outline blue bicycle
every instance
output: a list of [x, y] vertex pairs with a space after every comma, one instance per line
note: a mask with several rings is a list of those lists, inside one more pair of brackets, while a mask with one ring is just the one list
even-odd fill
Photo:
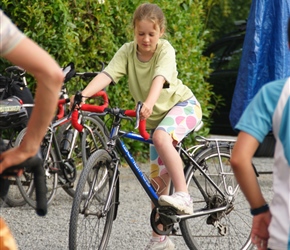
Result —
[[[229, 161], [234, 141], [210, 139], [199, 136], [195, 137], [199, 144], [189, 148], [184, 147], [184, 141], [178, 144], [176, 148], [182, 157], [184, 164], [184, 171], [190, 194], [193, 199], [195, 211], [193, 215], [178, 215], [174, 208], [159, 206], [157, 193], [146, 174], [141, 171], [122, 139], [127, 138], [145, 143], [152, 143], [143, 120], [138, 125], [141, 103], [136, 110], [123, 110], [119, 108], [105, 108], [84, 104], [80, 109], [92, 112], [91, 115], [111, 115], [113, 119], [106, 149], [101, 149], [95, 152], [90, 156], [86, 165], [81, 174], [76, 190], [71, 211], [69, 233], [69, 249], [105, 249], [108, 244], [113, 222], [116, 218], [119, 204], [119, 176], [120, 154], [124, 158], [147, 194], [155, 206], [151, 214], [151, 225], [154, 231], [161, 235], [168, 235], [176, 233], [178, 223], [182, 234], [189, 249], [250, 249], [251, 245], [250, 236], [252, 218], [249, 212], [248, 204], [241, 192], [232, 172]], [[126, 132], [121, 130], [121, 122], [135, 116], [140, 135], [133, 132]], [[171, 184], [171, 193], [175, 190]], [[162, 224], [163, 230], [159, 229]]]

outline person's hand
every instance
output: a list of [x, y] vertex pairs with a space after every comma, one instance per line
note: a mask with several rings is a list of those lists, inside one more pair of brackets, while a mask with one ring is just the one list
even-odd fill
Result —
[[[18, 165], [36, 154], [36, 151], [35, 153], [32, 151], [26, 151], [22, 149], [24, 148], [18, 147], [14, 147], [0, 154], [0, 174], [6, 169], [12, 166]], [[17, 176], [20, 176], [23, 172], [23, 170], [19, 170], [18, 172], [17, 170]]]
[[267, 250], [268, 241], [269, 237], [268, 227], [270, 223], [271, 219], [271, 216], [270, 211], [266, 211], [268, 212], [262, 213], [253, 217], [252, 227], [251, 236], [252, 243], [259, 249], [257, 250]]
[[[70, 105], [69, 109], [72, 110], [74, 102], [75, 95], [72, 95], [70, 98]], [[85, 104], [85, 99], [87, 99], [83, 97], [82, 99], [82, 103], [81, 101], [80, 105], [76, 105], [75, 108], [78, 109], [84, 102]]]
[[140, 118], [141, 120], [145, 120], [152, 114], [153, 108], [148, 105], [144, 102], [140, 111]]

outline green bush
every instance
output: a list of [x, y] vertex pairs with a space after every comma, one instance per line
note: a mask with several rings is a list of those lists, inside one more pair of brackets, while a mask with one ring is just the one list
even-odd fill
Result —
[[[104, 4], [99, 4], [99, 1], [87, 0], [80, 1], [28, 0], [17, 1], [13, 0], [2, 0], [2, 8], [23, 31], [45, 49], [63, 66], [72, 61], [76, 66], [77, 71], [100, 71], [99, 61], [107, 64], [120, 46], [124, 43], [133, 39], [133, 32], [131, 24], [132, 16], [135, 9], [143, 1], [131, 0], [127, 1], [111, 0], [106, 0]], [[202, 56], [206, 40], [209, 34], [205, 29], [205, 14], [202, 0], [174, 1], [160, 0], [155, 2], [163, 9], [167, 19], [167, 38], [176, 50], [177, 62], [180, 79], [192, 89], [202, 106], [205, 126], [201, 133], [206, 135], [208, 131], [209, 118], [214, 105], [210, 101], [213, 95], [212, 88], [204, 79], [210, 75], [209, 59]], [[125, 78], [115, 86], [109, 86], [108, 91], [111, 105], [126, 108], [133, 108], [134, 104], [128, 90]], [[71, 94], [84, 88], [87, 83], [78, 81], [70, 81], [68, 87]], [[131, 150], [137, 153], [145, 150], [143, 145], [130, 143]], [[34, 90], [35, 84], [31, 79], [30, 86]], [[1, 71], [8, 64], [1, 63]]]
[[248, 18], [252, 1], [253, 0], [204, 0], [206, 16], [206, 22], [205, 27], [210, 29], [211, 34], [208, 43], [213, 42], [218, 39], [229, 33], [233, 32], [237, 30], [235, 23], [235, 21], [245, 20], [245, 22]]

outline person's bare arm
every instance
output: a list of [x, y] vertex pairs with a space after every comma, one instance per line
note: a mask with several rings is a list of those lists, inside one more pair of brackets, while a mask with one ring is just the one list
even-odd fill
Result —
[[[110, 77], [106, 74], [101, 72], [101, 73], [94, 77], [92, 81], [88, 84], [84, 90], [82, 90], [82, 94], [83, 98], [82, 101], [85, 102], [85, 100], [103, 89], [109, 85], [112, 81]], [[74, 99], [74, 95], [70, 97], [71, 102], [70, 103], [70, 108], [72, 108], [73, 103]]]
[[[240, 132], [234, 147], [231, 158], [231, 164], [236, 178], [240, 186], [242, 191], [247, 199], [250, 205], [251, 209], [256, 209], [260, 210], [261, 207], [265, 206], [266, 202], [261, 191], [256, 175], [252, 166], [252, 159], [254, 154], [258, 147], [259, 143], [255, 138], [248, 134], [244, 132]], [[268, 208], [253, 217], [251, 236], [252, 243], [256, 245], [259, 250], [267, 250], [267, 242], [269, 238], [268, 226], [269, 226], [271, 219], [271, 214]]]
[[101, 90], [108, 86], [112, 81], [110, 77], [106, 74], [105, 73], [101, 73], [94, 77], [94, 78], [86, 87], [82, 92], [82, 95], [85, 97], [90, 97]]
[[143, 104], [142, 108], [140, 112], [141, 116], [141, 119], [146, 119], [152, 114], [153, 108], [160, 95], [162, 89], [165, 82], [165, 80], [163, 76], [158, 76], [153, 79], [151, 87], [148, 95], [146, 99]]
[[231, 158], [231, 164], [236, 178], [242, 190], [250, 204], [251, 207], [254, 208], [260, 207], [266, 203], [266, 202], [262, 195], [257, 179], [255, 172], [252, 165], [252, 160], [253, 156], [259, 145], [259, 142], [255, 138], [248, 134], [244, 132], [240, 132], [237, 139], [237, 142], [235, 143]]
[[59, 93], [63, 80], [63, 74], [61, 69], [52, 57], [29, 38], [24, 38], [12, 51], [4, 56], [4, 57], [12, 63], [23, 68], [34, 76], [37, 84], [37, 88], [35, 98], [35, 106], [27, 127], [27, 132], [20, 146], [7, 151], [1, 154], [0, 158], [1, 162], [0, 167], [0, 173], [6, 168], [12, 165], [15, 165], [36, 154], [39, 148], [41, 142], [46, 132], [47, 128], [53, 117], [56, 107]]

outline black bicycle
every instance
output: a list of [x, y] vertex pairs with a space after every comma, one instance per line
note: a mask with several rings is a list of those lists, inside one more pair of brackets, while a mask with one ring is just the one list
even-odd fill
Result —
[[[31, 93], [27, 86], [25, 74], [27, 74], [25, 70], [17, 66], [10, 66], [5, 69], [5, 74], [0, 76], [0, 100], [2, 100], [0, 104], [1, 108], [0, 113], [0, 151], [5, 151], [15, 146], [15, 142], [18, 135], [21, 130], [26, 127], [26, 125], [31, 113], [34, 101]], [[6, 195], [4, 199], [6, 204], [10, 206], [16, 206], [23, 205], [26, 203], [19, 191], [19, 190], [16, 184], [16, 180], [13, 176], [9, 177], [10, 185], [9, 191]], [[15, 110], [11, 110], [12, 106], [13, 106]], [[25, 102], [26, 107], [22, 106]]]
[[[82, 132], [77, 131], [71, 124], [71, 112], [64, 107], [70, 100], [68, 99], [59, 99], [58, 112], [48, 129], [41, 146], [44, 162], [43, 166], [45, 170], [47, 190], [46, 194], [48, 205], [51, 204], [56, 194], [58, 187], [62, 187], [70, 196], [74, 197], [75, 187], [75, 182], [78, 178], [79, 173], [85, 164], [90, 154], [100, 148], [106, 146], [106, 140], [103, 122], [99, 117], [90, 117], [88, 113], [84, 112], [80, 114], [79, 122], [85, 126]], [[25, 171], [22, 176], [15, 178], [10, 178], [11, 183], [19, 189], [13, 193], [13, 198], [10, 190], [8, 194], [8, 198], [13, 201], [13, 205], [23, 205], [26, 203], [35, 208], [36, 206], [34, 183], [33, 175], [29, 172]], [[90, 79], [98, 74], [98, 72], [76, 72], [72, 63], [63, 69], [66, 74], [66, 82], [75, 77], [79, 77], [83, 79]], [[95, 95], [96, 100], [100, 100], [99, 103], [103, 102], [104, 107], [108, 105], [108, 98], [106, 92], [103, 91]], [[18, 146], [21, 142], [26, 132], [26, 127], [18, 135], [13, 146]], [[62, 91], [60, 96], [65, 97], [66, 92]]]

